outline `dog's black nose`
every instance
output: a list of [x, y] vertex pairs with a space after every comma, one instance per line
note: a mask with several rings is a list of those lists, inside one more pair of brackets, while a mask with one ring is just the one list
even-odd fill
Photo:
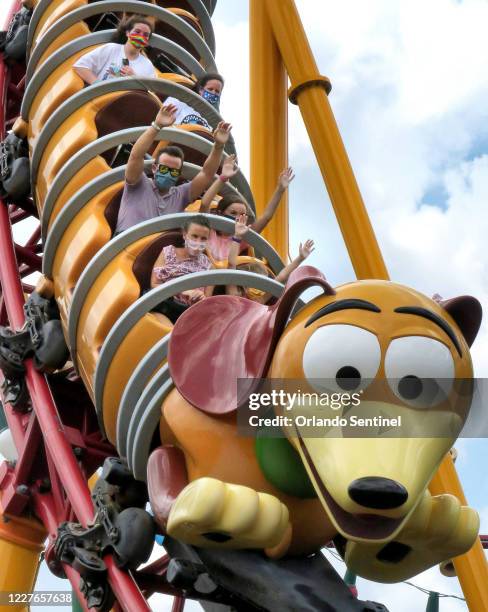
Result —
[[405, 503], [408, 497], [408, 492], [402, 485], [390, 479], [378, 477], [365, 477], [356, 480], [351, 483], [348, 489], [350, 497], [357, 503], [365, 507], [375, 509], [390, 509], [399, 507]]

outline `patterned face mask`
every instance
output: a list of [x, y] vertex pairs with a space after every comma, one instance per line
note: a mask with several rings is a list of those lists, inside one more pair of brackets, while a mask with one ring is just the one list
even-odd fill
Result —
[[141, 49], [147, 47], [148, 45], [149, 39], [144, 36], [140, 34], [130, 33], [128, 35], [128, 39], [129, 43], [137, 49]]
[[203, 252], [206, 248], [207, 246], [207, 242], [202, 242], [193, 240], [189, 238], [185, 238], [185, 245], [188, 250], [193, 251]]
[[220, 100], [220, 94], [213, 93], [204, 89], [203, 88], [202, 94], [201, 94], [203, 98], [213, 106], [218, 109]]

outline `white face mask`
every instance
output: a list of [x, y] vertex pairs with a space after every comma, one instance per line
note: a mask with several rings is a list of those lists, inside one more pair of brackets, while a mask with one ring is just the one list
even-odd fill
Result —
[[185, 246], [188, 250], [193, 251], [202, 252], [206, 249], [207, 245], [207, 241], [203, 242], [193, 240], [189, 238], [185, 238]]

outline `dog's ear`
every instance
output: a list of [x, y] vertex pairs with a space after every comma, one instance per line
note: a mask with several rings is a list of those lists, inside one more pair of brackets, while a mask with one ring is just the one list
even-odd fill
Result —
[[471, 296], [460, 296], [438, 302], [449, 314], [455, 321], [467, 342], [468, 346], [472, 345], [476, 337], [480, 327], [482, 318], [482, 308], [480, 302], [475, 298]]
[[[244, 402], [257, 386], [257, 380], [265, 376], [275, 348], [296, 302], [303, 291], [313, 286], [321, 286], [325, 294], [334, 295], [334, 291], [319, 271], [309, 266], [303, 266], [292, 273], [282, 295], [275, 305], [269, 307], [244, 298], [229, 296], [217, 296], [205, 299], [192, 307], [180, 317], [172, 331], [169, 346], [168, 360], [170, 372], [175, 385], [186, 400], [203, 411], [214, 414], [225, 414], [233, 411]], [[237, 379], [246, 379], [238, 385]]]

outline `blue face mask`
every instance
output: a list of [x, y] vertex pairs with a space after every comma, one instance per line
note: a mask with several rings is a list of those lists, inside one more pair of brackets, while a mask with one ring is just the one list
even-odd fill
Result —
[[220, 98], [220, 94], [213, 93], [203, 89], [202, 94], [201, 94], [203, 98], [213, 106], [218, 109], [219, 107]]
[[159, 172], [154, 173], [154, 180], [156, 187], [160, 190], [167, 190], [176, 185], [179, 177], [172, 177], [169, 173], [165, 174]]

